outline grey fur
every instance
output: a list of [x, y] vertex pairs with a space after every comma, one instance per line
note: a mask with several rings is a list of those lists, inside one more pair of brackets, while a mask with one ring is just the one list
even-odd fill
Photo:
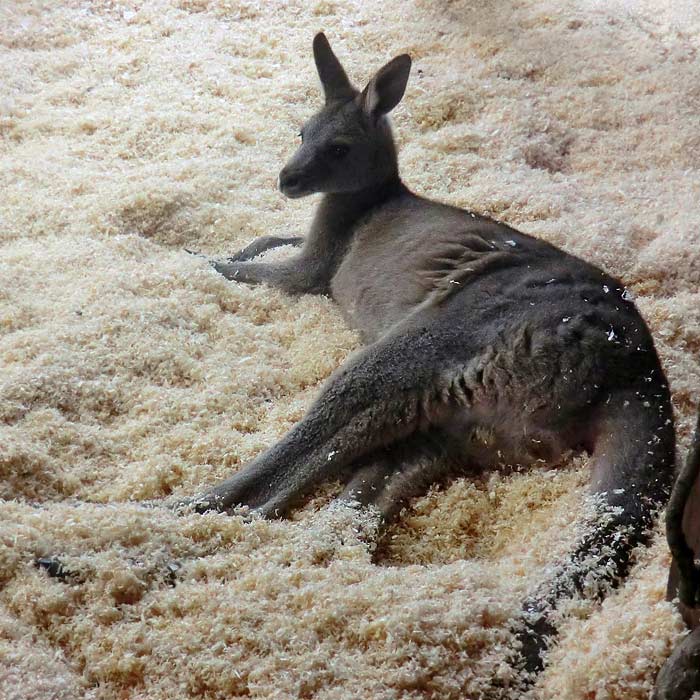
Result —
[[631, 548], [643, 540], [657, 510], [666, 502], [673, 476], [674, 428], [668, 388], [648, 329], [620, 283], [597, 268], [553, 246], [486, 217], [414, 195], [401, 183], [392, 133], [385, 114], [403, 97], [411, 59], [402, 55], [385, 66], [362, 92], [351, 88], [326, 39], [320, 34], [313, 44], [327, 103], [303, 128], [303, 143], [280, 174], [280, 190], [290, 198], [323, 192], [312, 226], [297, 257], [268, 264], [239, 256], [214, 267], [229, 279], [253, 284], [266, 283], [292, 294], [331, 294], [349, 323], [360, 331], [365, 346], [332, 375], [303, 419], [282, 439], [233, 476], [196, 500], [197, 509], [227, 511], [242, 503], [269, 517], [283, 516], [322, 481], [340, 477], [349, 483], [343, 496], [377, 507], [388, 521], [406, 501], [446, 474], [554, 459], [571, 449], [593, 453], [592, 492], [601, 498], [600, 514], [574, 551], [523, 605], [523, 616], [514, 626], [523, 646], [517, 661], [528, 671], [540, 670], [548, 639], [555, 631], [549, 614], [559, 601], [580, 591], [601, 596], [627, 572]]

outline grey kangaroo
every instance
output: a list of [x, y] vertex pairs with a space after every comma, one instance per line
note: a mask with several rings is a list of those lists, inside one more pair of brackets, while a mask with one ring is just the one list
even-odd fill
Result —
[[[325, 106], [302, 127], [300, 147], [279, 174], [279, 188], [288, 198], [324, 193], [306, 238], [263, 237], [215, 268], [229, 280], [251, 284], [266, 283], [292, 294], [330, 294], [366, 345], [330, 377], [306, 415], [286, 436], [228, 479], [193, 501], [196, 511], [230, 511], [241, 503], [265, 517], [282, 517], [322, 480], [341, 479], [347, 485], [340, 498], [376, 508], [386, 523], [396, 516], [406, 501], [449, 474], [554, 460], [570, 450], [593, 454], [591, 489], [599, 505], [574, 550], [524, 603], [521, 617], [515, 624], [519, 665], [530, 673], [541, 669], [549, 639], [556, 631], [552, 613], [562, 599], [578, 594], [601, 596], [627, 573], [632, 548], [645, 540], [656, 513], [667, 502], [674, 471], [675, 435], [668, 387], [648, 329], [620, 282], [576, 257], [492, 219], [415, 195], [400, 180], [395, 147], [387, 115], [403, 97], [411, 66], [410, 56], [401, 54], [380, 69], [361, 92], [353, 87], [323, 34], [316, 35], [312, 49], [325, 96]], [[251, 260], [260, 253], [286, 243], [301, 248], [296, 256], [273, 262]]]

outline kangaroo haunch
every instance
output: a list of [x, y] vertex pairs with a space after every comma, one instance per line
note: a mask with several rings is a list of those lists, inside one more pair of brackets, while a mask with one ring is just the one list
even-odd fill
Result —
[[[667, 500], [673, 476], [674, 430], [668, 387], [648, 329], [621, 283], [592, 265], [502, 223], [415, 195], [402, 184], [387, 114], [402, 100], [412, 60], [404, 54], [386, 64], [360, 93], [351, 84], [323, 34], [316, 35], [312, 48], [325, 95], [325, 106], [302, 127], [300, 147], [279, 175], [280, 190], [290, 198], [324, 192], [306, 238], [265, 237], [215, 268], [231, 281], [271, 284], [291, 294], [330, 294], [367, 345], [331, 376], [304, 418], [282, 439], [240, 471], [193, 502], [196, 509], [228, 511], [241, 503], [268, 517], [282, 516], [321, 481], [340, 478], [347, 484], [341, 498], [376, 508], [385, 522], [396, 516], [406, 501], [449, 473], [555, 459], [568, 450], [593, 454], [591, 489], [598, 505], [575, 549], [524, 603], [521, 618], [516, 624], [526, 671], [541, 669], [548, 638], [556, 631], [551, 614], [561, 599], [580, 593], [599, 596], [626, 574], [632, 548], [645, 540], [656, 512]], [[277, 263], [250, 260], [262, 252], [286, 243], [301, 247], [298, 255]]]

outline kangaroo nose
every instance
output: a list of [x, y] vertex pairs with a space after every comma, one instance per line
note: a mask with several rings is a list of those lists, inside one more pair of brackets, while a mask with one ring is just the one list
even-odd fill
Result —
[[298, 169], [290, 170], [285, 167], [280, 173], [279, 178], [279, 189], [285, 196], [293, 198], [303, 196], [306, 192], [307, 181], [302, 171]]
[[295, 188], [299, 183], [299, 177], [296, 175], [288, 175], [285, 179], [284, 183], [287, 188]]
[[293, 189], [299, 184], [300, 178], [298, 174], [294, 172], [291, 172], [283, 168], [279, 176], [279, 184], [280, 190], [284, 192], [285, 189]]

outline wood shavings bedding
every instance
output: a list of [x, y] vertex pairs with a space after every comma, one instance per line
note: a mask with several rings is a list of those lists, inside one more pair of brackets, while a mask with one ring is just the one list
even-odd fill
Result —
[[[476, 698], [495, 674], [506, 681], [507, 621], [556, 555], [569, 548], [587, 479], [585, 458], [558, 470], [463, 479], [416, 501], [373, 553], [366, 543], [370, 523], [354, 511], [331, 507], [332, 489], [319, 494], [289, 522], [243, 524], [240, 518], [214, 515], [175, 517], [166, 510], [141, 508], [136, 501], [191, 494], [231, 473], [284, 433], [304, 413], [320, 383], [359, 343], [327, 298], [290, 299], [275, 291], [227, 283], [183, 247], [223, 257], [259, 235], [298, 235], [308, 226], [312, 202], [283, 200], [274, 183], [300, 124], [321, 101], [310, 49], [312, 35], [322, 28], [358, 83], [395, 54], [410, 52], [415, 65], [406, 97], [394, 118], [405, 180], [417, 192], [496, 217], [584, 257], [624, 280], [650, 325], [672, 387], [683, 448], [700, 391], [700, 140], [696, 126], [700, 108], [700, 12], [693, 2], [580, 2], [569, 5], [542, 0], [476, 5], [465, 2], [231, 2], [207, 0], [45, 3], [11, 0], [0, 6], [0, 498], [0, 697], [5, 698], [422, 698]], [[647, 698], [656, 672], [683, 628], [663, 597], [668, 555], [659, 529], [651, 549], [640, 552], [629, 582], [603, 604], [573, 603], [535, 697], [567, 699]], [[33, 566], [35, 558], [58, 555], [69, 574], [62, 581]]]

